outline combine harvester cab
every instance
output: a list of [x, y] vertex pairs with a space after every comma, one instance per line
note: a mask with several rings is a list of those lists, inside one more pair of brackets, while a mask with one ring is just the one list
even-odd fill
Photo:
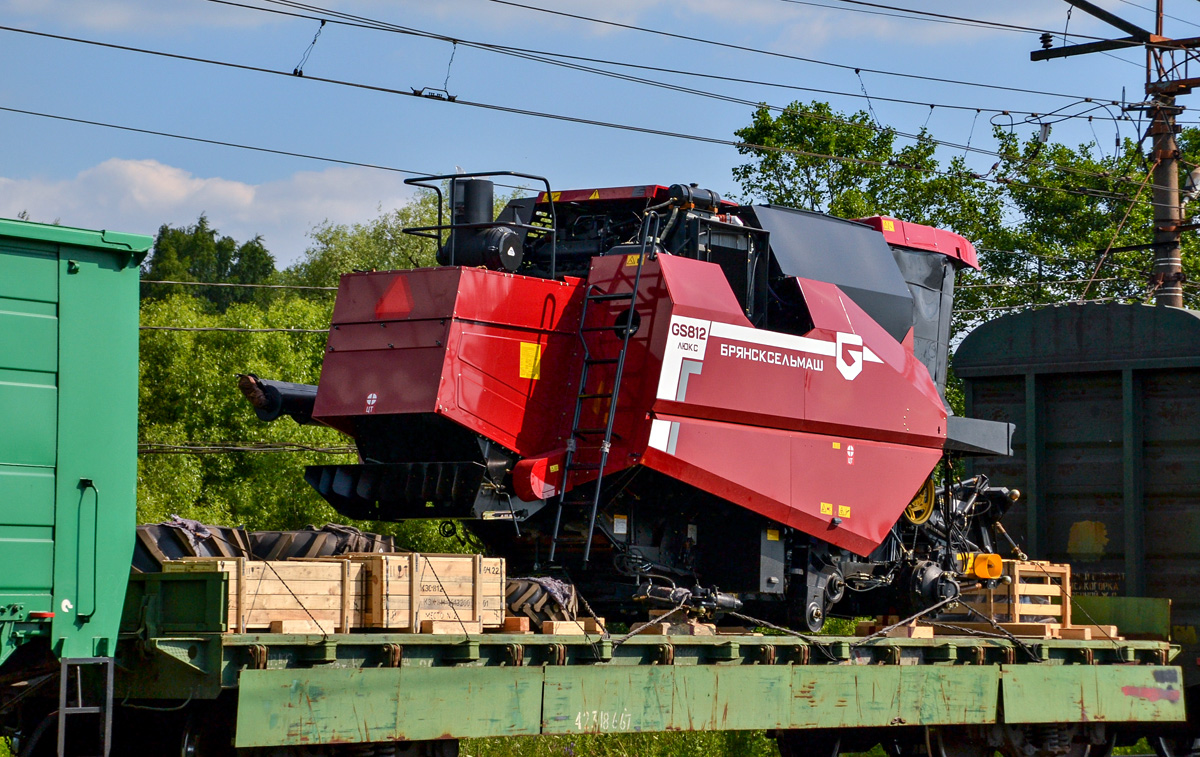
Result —
[[815, 630], [849, 589], [899, 588], [865, 604], [854, 596], [839, 612], [917, 610], [957, 594], [959, 578], [995, 579], [962, 571], [962, 554], [994, 551], [987, 524], [968, 523], [975, 498], [995, 499], [1000, 513], [1012, 498], [981, 479], [934, 492], [931, 475], [948, 452], [1008, 454], [1011, 426], [949, 417], [943, 397], [955, 270], [978, 265], [972, 245], [958, 235], [885, 217], [851, 221], [774, 206], [738, 206], [696, 186], [642, 186], [559, 192], [513, 201], [493, 220], [491, 182], [472, 176], [449, 176], [452, 222], [408, 231], [441, 239], [438, 268], [345, 275], [340, 287], [318, 389], [259, 381], [260, 389], [306, 404], [298, 416], [335, 427], [357, 440], [360, 464], [309, 467], [306, 478], [341, 514], [360, 519], [457, 518], [519, 571], [566, 569], [586, 596], [620, 614], [634, 597], [661, 599], [682, 585], [690, 591], [689, 603], [715, 610], [744, 607]]

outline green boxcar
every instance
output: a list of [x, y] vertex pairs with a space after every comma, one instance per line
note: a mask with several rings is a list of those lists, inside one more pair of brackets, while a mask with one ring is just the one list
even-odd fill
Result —
[[1172, 641], [1182, 645], [1187, 685], [1200, 694], [1200, 405], [1200, 311], [1121, 304], [1089, 304], [1047, 308], [994, 319], [972, 332], [960, 345], [953, 364], [964, 384], [967, 415], [1017, 424], [1012, 458], [980, 458], [969, 463], [997, 484], [1019, 488], [1025, 495], [1005, 518], [1006, 527], [1034, 558], [1071, 563], [1077, 621], [1117, 624], [1127, 636], [1165, 638], [1169, 624]]
[[135, 529], [138, 314], [138, 266], [154, 241], [148, 236], [79, 229], [0, 219], [0, 567], [0, 663], [26, 642], [44, 639], [57, 657], [112, 656], [128, 576]]

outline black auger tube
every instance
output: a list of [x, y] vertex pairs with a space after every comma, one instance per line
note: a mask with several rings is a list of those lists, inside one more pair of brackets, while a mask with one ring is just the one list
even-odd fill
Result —
[[282, 415], [288, 415], [301, 424], [313, 424], [312, 415], [317, 392], [317, 386], [261, 379], [252, 374], [239, 374], [238, 387], [253, 406], [258, 419], [265, 421], [274, 421]]

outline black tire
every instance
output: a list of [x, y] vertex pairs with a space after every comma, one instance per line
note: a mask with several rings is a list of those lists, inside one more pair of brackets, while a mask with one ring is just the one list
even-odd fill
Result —
[[559, 603], [547, 589], [540, 584], [530, 579], [508, 579], [506, 586], [506, 605], [508, 614], [529, 618], [532, 624], [540, 630], [544, 621], [551, 620], [575, 620], [577, 616], [577, 596], [573, 587], [569, 587], [570, 594], [566, 607]]

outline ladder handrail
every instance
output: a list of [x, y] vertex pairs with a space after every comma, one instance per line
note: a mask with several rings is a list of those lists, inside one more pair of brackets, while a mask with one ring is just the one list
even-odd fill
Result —
[[[605, 469], [610, 450], [626, 356], [634, 327], [633, 321], [644, 263], [655, 247], [650, 245], [651, 239], [656, 246], [661, 219], [657, 213], [648, 213], [643, 219], [640, 250], [630, 298], [628, 322], [623, 331], [621, 346], [617, 359], [612, 391], [609, 400], [604, 437], [600, 445], [601, 458], [599, 463], [589, 518], [588, 534], [582, 563], [586, 569], [590, 555]], [[591, 283], [585, 291], [585, 298], [580, 321], [579, 337], [583, 346], [583, 364], [570, 436], [564, 461], [562, 485], [560, 489], [549, 557], [550, 563], [554, 560], [569, 477], [577, 448], [579, 425], [590, 366], [591, 354], [584, 331], [588, 306], [592, 298], [592, 290], [599, 287]]]

